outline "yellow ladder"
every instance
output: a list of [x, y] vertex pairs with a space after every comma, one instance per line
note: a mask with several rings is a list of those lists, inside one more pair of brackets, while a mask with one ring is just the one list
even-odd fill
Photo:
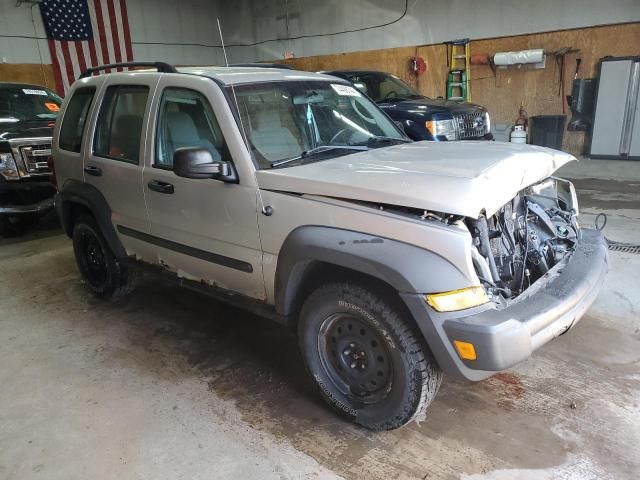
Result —
[[[471, 72], [470, 63], [470, 57], [469, 38], [450, 41], [445, 43], [451, 46], [451, 50], [449, 62], [449, 70], [447, 78], [447, 99], [456, 100], [471, 101], [470, 84], [469, 86]], [[457, 89], [460, 95], [455, 95]]]

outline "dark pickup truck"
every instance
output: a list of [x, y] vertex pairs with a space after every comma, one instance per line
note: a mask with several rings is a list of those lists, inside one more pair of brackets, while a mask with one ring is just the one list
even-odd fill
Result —
[[56, 189], [51, 180], [51, 146], [53, 127], [62, 102], [61, 98], [49, 89], [41, 86], [18, 83], [0, 83], [0, 232], [10, 227], [38, 217], [52, 209]]
[[397, 77], [386, 72], [353, 70], [322, 71], [321, 73], [336, 76], [347, 80], [377, 103], [394, 121], [400, 122], [407, 135], [415, 141], [426, 140], [439, 141], [493, 139], [490, 129], [490, 121], [489, 114], [484, 107], [475, 104], [441, 99], [432, 99], [422, 95]]

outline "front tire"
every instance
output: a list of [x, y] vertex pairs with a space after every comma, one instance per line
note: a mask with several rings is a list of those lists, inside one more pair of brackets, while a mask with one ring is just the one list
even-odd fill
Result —
[[75, 257], [79, 270], [90, 289], [99, 297], [114, 301], [123, 297], [132, 291], [136, 282], [136, 273], [121, 261], [117, 259], [109, 247], [93, 217], [83, 214], [75, 223], [72, 237]]
[[402, 309], [385, 300], [382, 296], [349, 281], [325, 285], [313, 292], [303, 305], [298, 326], [300, 344], [307, 368], [325, 401], [343, 416], [364, 427], [376, 431], [398, 428], [417, 418], [422, 418], [436, 395], [442, 379], [442, 373], [412, 323], [402, 319]]

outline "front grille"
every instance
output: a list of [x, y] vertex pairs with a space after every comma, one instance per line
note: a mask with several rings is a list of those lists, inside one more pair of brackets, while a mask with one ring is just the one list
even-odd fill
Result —
[[27, 170], [31, 174], [49, 174], [50, 170], [48, 165], [48, 161], [51, 156], [51, 144], [42, 144], [38, 145], [33, 145], [20, 147], [20, 151]]
[[28, 139], [13, 139], [9, 141], [21, 177], [38, 176], [43, 176], [50, 175], [49, 161], [51, 158], [51, 138], [30, 138]]
[[488, 129], [486, 112], [475, 112], [471, 113], [454, 114], [454, 119], [456, 123], [458, 132], [458, 138], [461, 140], [477, 138], [482, 137], [488, 133]]

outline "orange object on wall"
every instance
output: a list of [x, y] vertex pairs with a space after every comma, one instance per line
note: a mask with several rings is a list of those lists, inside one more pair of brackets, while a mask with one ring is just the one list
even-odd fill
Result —
[[473, 65], [489, 65], [490, 63], [490, 55], [486, 53], [478, 53], [480, 54], [475, 54], [471, 55], [470, 59], [470, 63]]
[[427, 65], [425, 61], [422, 57], [417, 56], [411, 58], [411, 68], [414, 73], [418, 75], [420, 75], [424, 74], [427, 69]]

